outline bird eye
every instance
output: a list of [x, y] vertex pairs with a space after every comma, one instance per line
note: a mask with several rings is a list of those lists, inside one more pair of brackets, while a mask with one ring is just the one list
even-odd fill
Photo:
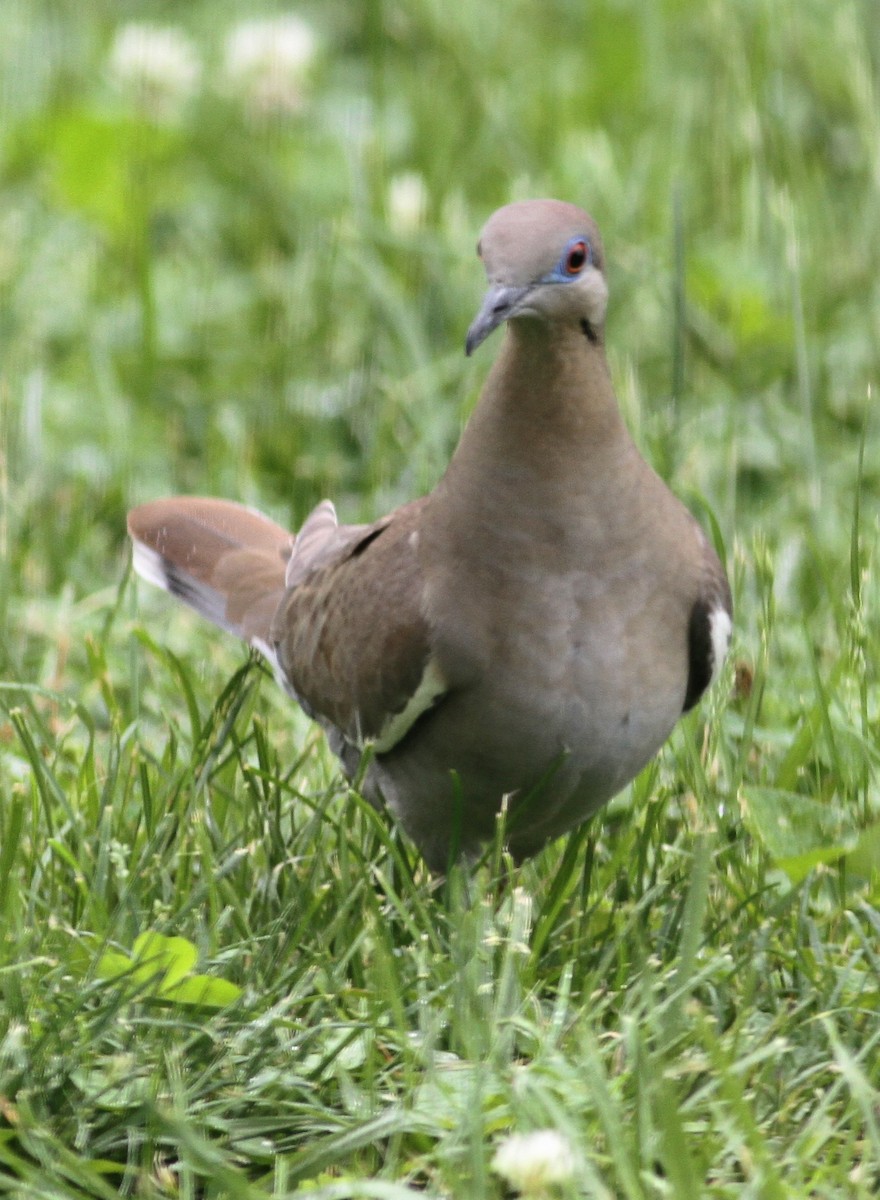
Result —
[[566, 253], [564, 261], [564, 268], [566, 273], [571, 276], [579, 274], [588, 262], [590, 257], [590, 251], [588, 243], [584, 240], [578, 240], [569, 247]]

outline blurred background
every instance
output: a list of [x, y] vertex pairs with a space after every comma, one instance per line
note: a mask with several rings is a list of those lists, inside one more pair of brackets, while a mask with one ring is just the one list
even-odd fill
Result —
[[[807, 607], [817, 600], [808, 543], [846, 553], [859, 443], [880, 354], [879, 212], [880, 114], [876, 82], [880, 29], [871, 0], [781, 5], [770, 0], [506, 4], [373, 0], [294, 7], [236, 2], [136, 3], [3, 0], [0, 232], [3, 532], [12, 577], [38, 598], [72, 586], [77, 597], [120, 576], [124, 509], [167, 491], [210, 492], [257, 504], [292, 525], [323, 495], [334, 495], [345, 518], [361, 519], [431, 486], [442, 470], [493, 356], [493, 344], [468, 363], [462, 341], [484, 282], [473, 246], [491, 210], [514, 198], [551, 194], [589, 207], [603, 229], [610, 266], [609, 354], [623, 409], [647, 455], [684, 495], [703, 497], [730, 547], [761, 529]], [[866, 475], [874, 496], [877, 456], [866, 455]]]

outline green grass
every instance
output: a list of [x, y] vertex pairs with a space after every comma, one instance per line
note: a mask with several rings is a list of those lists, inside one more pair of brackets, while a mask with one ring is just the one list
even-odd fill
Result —
[[[874, 1198], [880, 1188], [880, 746], [877, 414], [880, 362], [880, 25], [873, 0], [607, 3], [321, 3], [306, 10], [322, 44], [297, 116], [254, 122], [219, 84], [222, 38], [238, 20], [265, 12], [231, 0], [170, 4], [4, 0], [0, 61], [0, 630], [0, 1193], [23, 1197], [489, 1197], [509, 1196], [491, 1161], [508, 1133], [553, 1128], [571, 1141], [579, 1167], [560, 1197]], [[168, 491], [213, 493], [255, 504], [292, 527], [326, 493], [355, 521], [430, 487], [444, 467], [496, 347], [465, 360], [462, 339], [482, 292], [475, 236], [492, 209], [515, 197], [545, 194], [585, 203], [603, 228], [610, 267], [609, 355], [621, 405], [642, 448], [724, 546], [738, 610], [734, 659], [753, 686], [733, 691], [734, 668], [643, 775], [588, 826], [517, 869], [504, 858], [501, 835], [478, 868], [431, 881], [409, 843], [344, 785], [318, 733], [241, 649], [129, 577], [124, 510]], [[182, 25], [205, 62], [201, 88], [176, 122], [151, 124], [107, 80], [106, 57], [117, 26], [130, 18]], [[426, 196], [422, 223], [402, 217], [391, 181], [414, 173]]]

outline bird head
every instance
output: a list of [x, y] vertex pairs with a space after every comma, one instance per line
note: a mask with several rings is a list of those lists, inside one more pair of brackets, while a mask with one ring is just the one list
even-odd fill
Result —
[[608, 294], [604, 274], [604, 259], [599, 232], [591, 216], [576, 206], [553, 199], [514, 202], [496, 211], [485, 225], [476, 248], [486, 270], [489, 286], [482, 305], [467, 334], [466, 349], [468, 356], [502, 321], [521, 320], [579, 325], [590, 340], [595, 342], [604, 323]]

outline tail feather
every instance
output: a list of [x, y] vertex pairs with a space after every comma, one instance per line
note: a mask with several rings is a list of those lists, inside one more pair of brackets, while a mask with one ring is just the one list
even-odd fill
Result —
[[269, 629], [285, 589], [285, 573], [293, 542], [293, 535], [255, 511], [230, 502], [192, 497], [179, 497], [148, 503], [129, 512], [128, 527], [134, 544], [133, 563], [136, 571], [149, 582], [168, 591], [216, 625], [240, 637], [269, 654]]

